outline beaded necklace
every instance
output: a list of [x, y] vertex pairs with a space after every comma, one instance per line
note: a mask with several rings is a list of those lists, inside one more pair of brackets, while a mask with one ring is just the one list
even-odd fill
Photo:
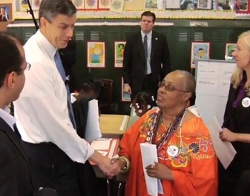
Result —
[[156, 144], [157, 148], [158, 151], [164, 143], [169, 141], [169, 140], [174, 132], [177, 128], [186, 111], [186, 109], [185, 109], [175, 117], [173, 122], [172, 122], [168, 128], [164, 133], [161, 138], [158, 142], [154, 141], [156, 140], [156, 136], [157, 132], [160, 122], [160, 120], [162, 116], [162, 112], [161, 110], [153, 120], [152, 125], [150, 128], [150, 132], [149, 130], [146, 140], [146, 141], [153, 144]]

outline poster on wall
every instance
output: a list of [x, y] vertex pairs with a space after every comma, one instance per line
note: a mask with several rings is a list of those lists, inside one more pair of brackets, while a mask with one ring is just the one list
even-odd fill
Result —
[[110, 8], [111, 0], [99, 0], [99, 4], [98, 2], [99, 7], [97, 8], [102, 9], [109, 9]]
[[197, 9], [212, 9], [212, 0], [198, 0], [197, 3]]
[[238, 14], [244, 13], [242, 14], [250, 13], [250, 8], [248, 0], [236, 0], [235, 2], [235, 6], [234, 6], [236, 13], [240, 13]]
[[197, 62], [199, 60], [208, 60], [210, 55], [210, 42], [192, 42], [191, 45], [191, 68], [196, 68]]
[[122, 13], [124, 5], [124, 0], [112, 0], [110, 7], [110, 11], [120, 13]]
[[34, 10], [39, 10], [40, 5], [42, 0], [31, 0], [31, 5], [33, 10], [36, 11]]
[[225, 52], [225, 60], [234, 60], [233, 53], [236, 49], [237, 48], [237, 44], [235, 43], [226, 43]]
[[90, 10], [94, 9], [95, 11], [98, 7], [98, 3], [97, 2], [99, 1], [95, 0], [85, 0], [84, 3], [84, 8]]
[[121, 79], [121, 101], [124, 102], [131, 102], [131, 98], [130, 94], [124, 92], [124, 81], [122, 76]]
[[105, 66], [105, 42], [95, 42], [89, 41], [91, 42], [87, 42], [87, 58], [88, 56], [87, 67], [90, 68], [104, 68]]
[[123, 66], [124, 51], [126, 42], [124, 41], [115, 41], [114, 44], [114, 67], [118, 68], [122, 68]]
[[0, 3], [0, 22], [8, 22], [12, 20], [12, 4], [10, 3]]

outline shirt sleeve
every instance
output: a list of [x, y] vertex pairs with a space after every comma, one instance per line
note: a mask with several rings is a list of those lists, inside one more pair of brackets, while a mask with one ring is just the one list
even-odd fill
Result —
[[67, 101], [67, 92], [64, 83], [61, 79], [59, 73], [57, 73], [55, 67], [45, 69], [43, 64], [38, 64], [26, 73], [26, 83], [19, 99], [15, 104], [15, 111], [18, 120], [22, 126], [20, 131], [23, 139], [25, 141], [33, 143], [48, 142], [52, 142], [58, 146], [63, 151], [74, 161], [83, 163], [94, 153], [94, 149], [83, 139], [78, 136], [76, 131], [73, 127], [68, 114]]

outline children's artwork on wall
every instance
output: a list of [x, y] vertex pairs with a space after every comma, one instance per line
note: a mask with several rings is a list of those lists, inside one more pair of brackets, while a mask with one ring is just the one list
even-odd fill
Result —
[[10, 3], [0, 3], [0, 22], [8, 22], [12, 20], [12, 4]]
[[234, 58], [232, 54], [236, 49], [237, 45], [236, 43], [226, 43], [225, 54], [225, 60], [234, 60]]
[[114, 44], [114, 67], [118, 68], [122, 68], [123, 66], [124, 50], [126, 42], [124, 41], [115, 41]]
[[249, 15], [250, 11], [250, 8], [248, 0], [235, 0], [234, 11], [235, 9], [236, 13], [246, 13], [244, 14], [248, 13]]
[[87, 42], [87, 54], [88, 58], [87, 67], [92, 68], [104, 68], [105, 66], [105, 42]]
[[192, 42], [191, 47], [191, 68], [196, 68], [197, 62], [199, 60], [208, 60], [210, 55], [210, 43], [208, 42]]
[[235, 0], [217, 0], [217, 8], [215, 9], [220, 10], [234, 10], [234, 4], [235, 6], [234, 1]]
[[112, 0], [110, 7], [110, 11], [120, 13], [124, 12], [123, 11], [124, 5], [124, 1], [126, 0]]
[[110, 7], [111, 0], [99, 0], [99, 9], [109, 9]]
[[125, 89], [123, 89], [124, 85], [124, 81], [122, 76], [121, 78], [121, 98], [122, 102], [131, 102], [131, 98], [130, 94], [126, 93], [125, 94], [123, 90]]
[[97, 0], [85, 0], [84, 3], [84, 8], [90, 10], [94, 9], [94, 10], [98, 9], [98, 5]]
[[158, 4], [157, 0], [145, 0], [145, 8], [148, 9], [148, 8], [153, 9], [151, 8], [156, 9], [157, 9], [157, 2]]
[[34, 10], [39, 10], [40, 5], [42, 0], [31, 0], [31, 5], [33, 10], [36, 11]]
[[212, 9], [212, 0], [198, 0], [197, 3], [197, 9]]

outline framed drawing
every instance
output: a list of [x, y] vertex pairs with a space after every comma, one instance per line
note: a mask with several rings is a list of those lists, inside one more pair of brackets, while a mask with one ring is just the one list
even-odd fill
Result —
[[217, 0], [217, 5], [216, 10], [233, 10], [234, 8], [234, 2], [235, 4], [234, 0]]
[[212, 9], [212, 0], [197, 0], [197, 9]]
[[118, 68], [122, 68], [123, 66], [123, 60], [124, 50], [126, 42], [124, 41], [115, 41], [114, 44], [114, 67]]
[[95, 42], [89, 41], [91, 42], [87, 42], [87, 58], [88, 56], [87, 67], [90, 68], [104, 68], [105, 66], [105, 42]]
[[232, 54], [236, 49], [237, 45], [236, 43], [226, 43], [225, 54], [225, 60], [234, 60], [234, 58]]
[[199, 60], [208, 60], [210, 55], [210, 42], [192, 42], [191, 45], [191, 68], [196, 68], [197, 62]]
[[12, 4], [10, 3], [0, 3], [0, 22], [7, 22], [12, 21]]
[[131, 102], [131, 98], [130, 94], [126, 93], [124, 93], [123, 89], [124, 91], [123, 87], [124, 89], [124, 84], [123, 77], [121, 77], [121, 101], [124, 102]]
[[250, 13], [250, 8], [249, 1], [247, 0], [236, 0], [235, 2], [234, 11], [235, 9], [236, 13], [242, 14], [240, 13], [245, 14], [246, 14]]

